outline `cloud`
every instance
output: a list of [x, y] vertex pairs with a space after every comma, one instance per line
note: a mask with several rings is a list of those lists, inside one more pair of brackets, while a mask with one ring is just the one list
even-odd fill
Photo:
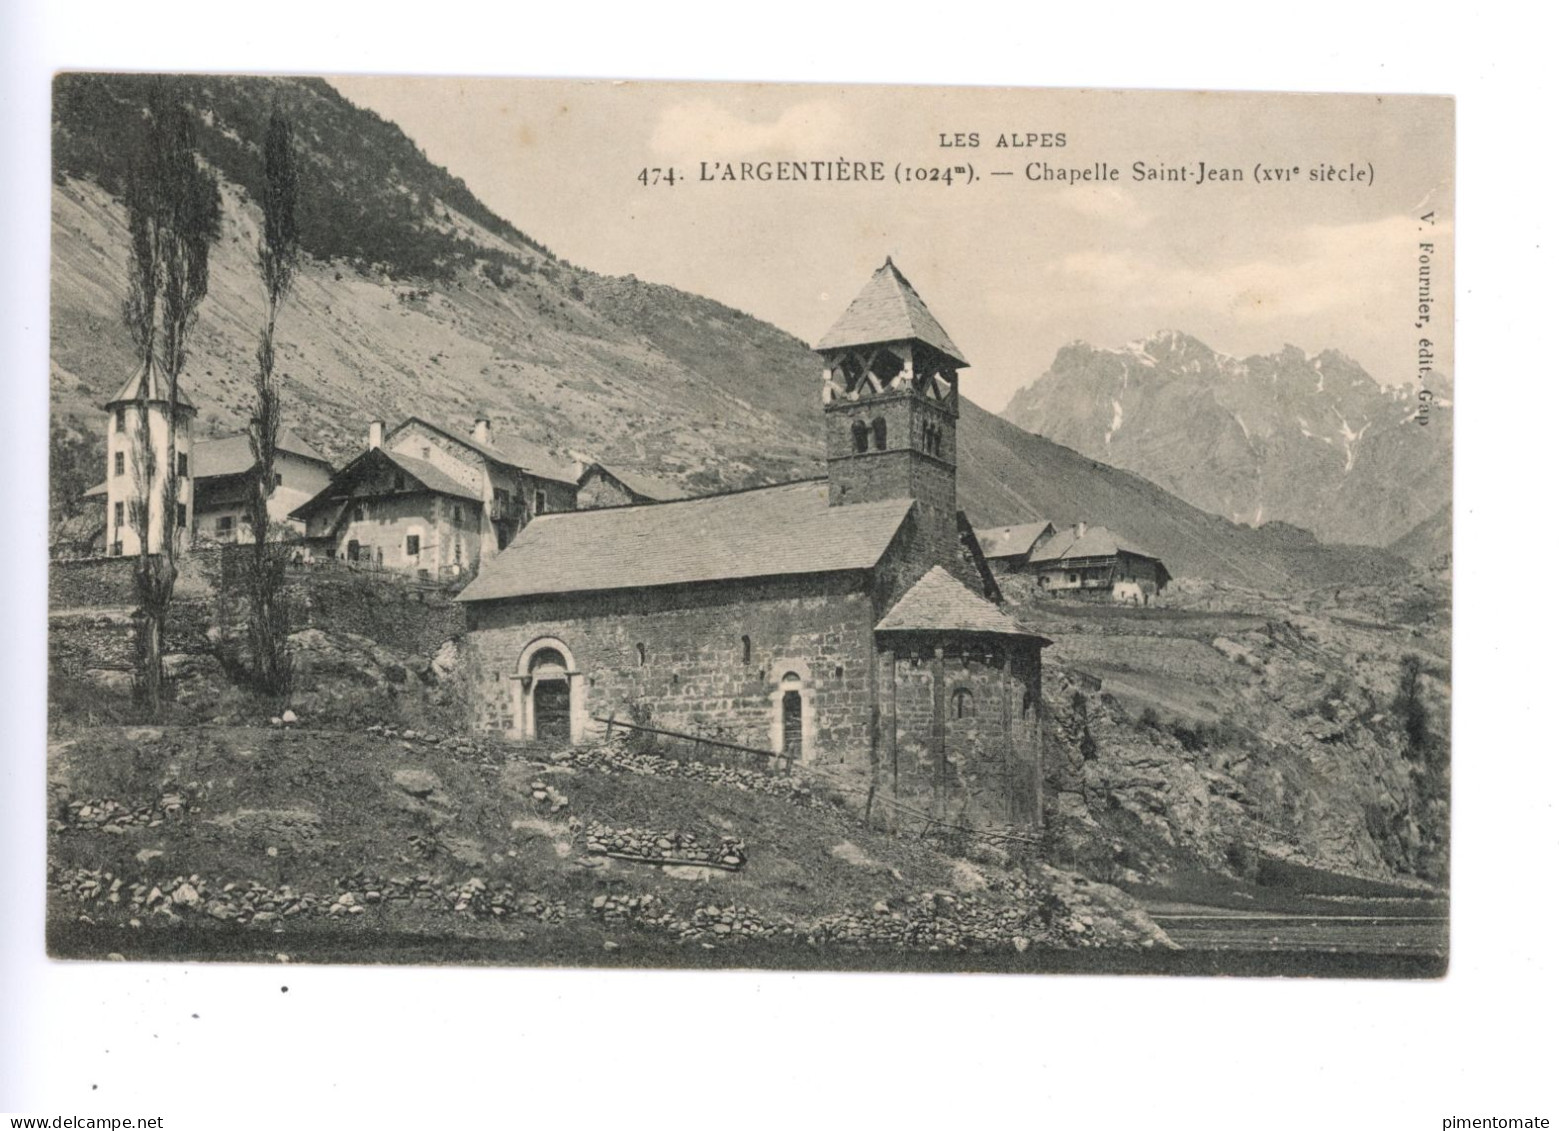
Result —
[[[1272, 324], [1291, 320], [1299, 330], [1310, 320], [1329, 316], [1361, 320], [1388, 318], [1398, 321], [1411, 310], [1416, 278], [1419, 231], [1413, 218], [1393, 217], [1363, 223], [1307, 226], [1267, 241], [1260, 249], [1205, 245], [1200, 261], [1189, 258], [1186, 244], [1130, 249], [1093, 249], [1066, 254], [1047, 267], [1046, 289], [1111, 294], [1117, 301], [1169, 316], [1191, 311], [1212, 319], [1221, 316], [1237, 323]], [[1435, 234], [1448, 244], [1448, 231]]]
[[650, 139], [651, 148], [674, 159], [686, 160], [697, 154], [715, 153], [724, 156], [744, 157], [761, 155], [774, 157], [805, 153], [819, 153], [837, 149], [846, 142], [846, 119], [836, 106], [820, 100], [794, 104], [773, 120], [754, 120], [708, 100], [674, 104], [662, 112]]

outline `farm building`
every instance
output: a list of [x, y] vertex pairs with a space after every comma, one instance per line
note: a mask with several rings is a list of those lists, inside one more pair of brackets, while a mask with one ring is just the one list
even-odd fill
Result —
[[1090, 597], [1144, 605], [1165, 590], [1171, 578], [1163, 562], [1112, 533], [1107, 527], [1078, 522], [1054, 534], [1039, 543], [1030, 554], [1025, 570], [1034, 576], [1040, 592], [1053, 595]]

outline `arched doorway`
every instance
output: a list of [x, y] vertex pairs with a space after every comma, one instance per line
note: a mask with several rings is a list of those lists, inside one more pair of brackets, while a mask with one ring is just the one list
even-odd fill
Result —
[[536, 651], [531, 661], [529, 674], [533, 682], [532, 695], [532, 709], [534, 722], [534, 737], [537, 741], [555, 744], [567, 744], [571, 737], [571, 698], [568, 666], [561, 653], [551, 647]]
[[514, 730], [521, 739], [557, 745], [576, 744], [583, 740], [587, 714], [584, 699], [584, 683], [568, 648], [557, 638], [541, 638], [529, 644], [520, 656], [514, 681]]
[[781, 717], [782, 753], [799, 759], [803, 752], [803, 729], [801, 685], [799, 676], [794, 673], [786, 673], [781, 682]]

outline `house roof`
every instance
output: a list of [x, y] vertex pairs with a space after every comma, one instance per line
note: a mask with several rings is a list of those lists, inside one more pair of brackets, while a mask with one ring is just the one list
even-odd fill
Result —
[[933, 347], [962, 366], [969, 364], [910, 283], [888, 258], [817, 345], [817, 349], [824, 350], [913, 339]]
[[1027, 555], [1041, 536], [1048, 532], [1054, 532], [1053, 524], [1044, 520], [1036, 522], [981, 529], [974, 532], [982, 551], [987, 558], [1000, 558]]
[[105, 496], [107, 493], [108, 483], [105, 481], [90, 488], [83, 493], [82, 497], [87, 498]]
[[652, 501], [669, 501], [685, 497], [683, 493], [675, 484], [598, 463], [589, 463], [579, 477], [580, 484], [594, 470], [616, 480], [634, 494]]
[[389, 451], [381, 447], [363, 452], [333, 476], [330, 483], [313, 497], [292, 511], [291, 517], [302, 518], [333, 501], [340, 501], [342, 488], [376, 460], [385, 460], [410, 476], [422, 487], [433, 492], [479, 503], [483, 501], [479, 493], [456, 480], [429, 462]]
[[1064, 528], [1034, 548], [1028, 559], [1029, 563], [1035, 564], [1073, 558], [1096, 557], [1111, 557], [1121, 553], [1127, 553], [1150, 560], [1159, 561], [1156, 557], [1113, 534], [1107, 527], [1090, 525], [1080, 536], [1075, 526]]
[[903, 523], [913, 503], [905, 498], [830, 508], [826, 480], [809, 480], [770, 487], [657, 504], [544, 514], [531, 521], [508, 548], [490, 562], [458, 598], [462, 601], [474, 601], [874, 568]]
[[947, 573], [941, 566], [933, 566], [900, 599], [875, 627], [877, 632], [961, 632], [1030, 637], [1048, 646], [1050, 641], [1025, 627]]
[[[134, 403], [140, 395], [140, 385], [141, 371], [137, 367], [128, 377], [117, 395], [109, 400], [104, 407], [112, 408], [122, 403]], [[151, 377], [148, 390], [148, 401], [152, 403], [166, 403], [168, 396], [168, 381], [161, 367], [154, 364], [151, 369]], [[181, 383], [178, 399], [180, 406], [193, 410], [195, 407]]]
[[502, 435], [495, 437], [492, 443], [479, 442], [472, 436], [418, 417], [409, 417], [385, 439], [389, 440], [409, 424], [417, 423], [471, 449], [489, 460], [539, 477], [573, 485], [578, 481], [571, 466], [541, 446], [516, 436]]
[[[200, 479], [245, 474], [255, 465], [247, 433], [238, 433], [231, 435], [197, 442], [192, 446], [190, 464], [194, 477]], [[278, 436], [278, 451], [317, 462], [328, 468], [330, 463], [312, 447], [291, 431], [283, 429]]]

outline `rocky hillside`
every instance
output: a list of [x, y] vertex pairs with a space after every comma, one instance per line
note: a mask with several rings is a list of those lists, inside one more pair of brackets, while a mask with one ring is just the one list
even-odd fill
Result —
[[1256, 877], [1274, 861], [1290, 861], [1343, 874], [1381, 879], [1411, 876], [1440, 885], [1447, 879], [1450, 723], [1450, 591], [1446, 579], [1428, 573], [1411, 582], [1383, 586], [1347, 586], [1286, 601], [1195, 582], [1179, 608], [1126, 611], [1035, 598], [1016, 589], [1011, 594], [1023, 616], [1056, 640], [1047, 654], [1047, 767], [1058, 858], [1123, 883], [1162, 882], [1180, 871]]
[[1450, 502], [1451, 382], [1436, 376], [1430, 387], [1437, 401], [1428, 426], [1416, 423], [1417, 390], [1381, 386], [1352, 359], [1332, 349], [1311, 355], [1291, 345], [1275, 355], [1236, 358], [1217, 352], [1189, 335], [1167, 331], [1122, 348], [1102, 349], [1078, 341], [1060, 350], [1048, 371], [1015, 394], [1002, 416], [1020, 426], [1094, 458], [1139, 473], [1197, 507], [1255, 527], [1276, 519], [1314, 532], [1324, 541], [1386, 546]]
[[[256, 143], [273, 103], [293, 115], [302, 155], [300, 223], [305, 262], [277, 331], [287, 424], [339, 462], [359, 451], [369, 420], [419, 414], [463, 428], [480, 411], [491, 412], [496, 430], [526, 437], [566, 455], [624, 465], [699, 491], [791, 479], [823, 472], [817, 361], [805, 342], [710, 299], [625, 277], [604, 277], [564, 262], [476, 201], [462, 183], [430, 164], [395, 126], [353, 106], [322, 81], [201, 77], [169, 80], [194, 113], [197, 145], [221, 184], [223, 235], [213, 254], [210, 289], [194, 332], [186, 387], [200, 408], [199, 431], [234, 431], [248, 418], [249, 376], [263, 304], [256, 259], [259, 175]], [[51, 331], [57, 519], [100, 474], [102, 405], [133, 364], [120, 314], [127, 249], [120, 185], [146, 77], [62, 76], [56, 86]], [[1256, 531], [1204, 512], [1152, 483], [1001, 421], [965, 400], [960, 448], [961, 500], [977, 525], [1042, 518], [1101, 521], [1163, 556], [1176, 576], [1221, 577], [1254, 586], [1290, 588], [1389, 575], [1403, 566], [1387, 555], [1320, 545], [1303, 532], [1268, 526]]]

